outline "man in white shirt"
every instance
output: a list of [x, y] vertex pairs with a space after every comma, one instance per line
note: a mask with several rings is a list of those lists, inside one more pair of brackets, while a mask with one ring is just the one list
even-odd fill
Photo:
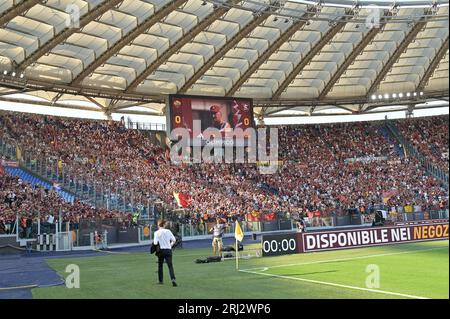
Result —
[[163, 264], [165, 260], [168, 266], [169, 270], [170, 277], [172, 281], [172, 284], [175, 288], [177, 285], [173, 267], [172, 258], [172, 246], [175, 244], [176, 240], [174, 236], [171, 231], [165, 228], [165, 221], [161, 219], [158, 223], [159, 230], [155, 232], [154, 237], [154, 245], [159, 245], [160, 249], [158, 254], [157, 252], [158, 260], [158, 270], [159, 284], [163, 284]]

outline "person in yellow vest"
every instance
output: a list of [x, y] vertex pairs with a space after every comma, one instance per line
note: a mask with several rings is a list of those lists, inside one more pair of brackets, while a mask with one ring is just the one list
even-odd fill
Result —
[[405, 206], [405, 212], [408, 213], [412, 213], [413, 211], [413, 206], [409, 204]]

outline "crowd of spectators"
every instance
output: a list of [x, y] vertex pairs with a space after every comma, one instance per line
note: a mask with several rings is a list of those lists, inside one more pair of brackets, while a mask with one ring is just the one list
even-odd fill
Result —
[[449, 158], [449, 117], [444, 115], [444, 116], [431, 117], [427, 118], [414, 118], [398, 121], [396, 123], [401, 132], [423, 156], [442, 169], [448, 174], [449, 170], [449, 166], [448, 162]]
[[[113, 194], [124, 193], [136, 203], [141, 203], [146, 207], [148, 202], [161, 201], [173, 209], [178, 208], [173, 192], [188, 194], [191, 199], [188, 221], [194, 223], [205, 218], [243, 216], [254, 211], [265, 212], [280, 212], [296, 215], [317, 212], [322, 216], [345, 213], [353, 207], [365, 213], [370, 205], [383, 203], [385, 193], [395, 191], [385, 202], [396, 210], [408, 205], [421, 206], [424, 210], [448, 206], [448, 196], [437, 180], [427, 175], [423, 167], [412, 158], [402, 158], [380, 132], [381, 123], [354, 123], [281, 127], [279, 131], [280, 158], [283, 162], [277, 174], [261, 175], [256, 164], [192, 164], [171, 162], [164, 148], [151, 143], [149, 137], [137, 130], [127, 130], [121, 122], [81, 120], [6, 112], [0, 114], [0, 138], [12, 145], [18, 145], [23, 155], [48, 159], [48, 163], [73, 180], [81, 180], [97, 189]], [[47, 193], [42, 198], [43, 190], [22, 190], [28, 186], [17, 186], [12, 190], [19, 194], [27, 194], [20, 208], [22, 212], [40, 211], [49, 214], [62, 209], [66, 211], [65, 218], [74, 220], [99, 216], [103, 218], [122, 216], [120, 212], [112, 212], [77, 202], [71, 205], [62, 202], [53, 194]], [[13, 209], [6, 204], [0, 207], [0, 216], [10, 216]], [[435, 130], [430, 127], [428, 134], [445, 135], [439, 128]], [[125, 219], [131, 219], [130, 213]]]
[[[114, 218], [122, 220], [127, 223], [131, 223], [131, 215], [116, 211], [110, 211], [100, 208], [95, 208], [85, 203], [78, 201], [71, 203], [65, 202], [54, 190], [42, 188], [37, 185], [33, 186], [17, 177], [11, 176], [4, 174], [0, 176], [0, 234], [8, 234], [15, 233], [15, 227], [19, 228], [20, 237], [25, 238], [30, 238], [34, 226], [35, 228], [39, 219], [41, 227], [50, 230], [58, 223], [60, 218], [63, 223], [69, 222], [75, 228], [81, 219], [107, 219]], [[16, 222], [16, 218], [18, 218], [18, 225], [15, 226]]]

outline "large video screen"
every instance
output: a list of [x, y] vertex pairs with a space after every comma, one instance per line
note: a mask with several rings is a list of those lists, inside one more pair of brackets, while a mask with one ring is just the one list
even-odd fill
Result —
[[[169, 95], [169, 113], [168, 124], [169, 132], [174, 129], [179, 128], [184, 128], [190, 131], [192, 138], [198, 138], [206, 129], [214, 128], [220, 131], [225, 138], [227, 133], [239, 128], [245, 131], [247, 128], [254, 127], [253, 106], [251, 99], [210, 97], [178, 95]], [[194, 125], [194, 121], [198, 121], [200, 128], [196, 130]]]

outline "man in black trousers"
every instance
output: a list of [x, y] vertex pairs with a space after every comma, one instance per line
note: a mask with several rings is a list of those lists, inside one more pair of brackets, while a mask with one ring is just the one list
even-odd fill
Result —
[[159, 245], [159, 252], [157, 252], [158, 260], [158, 270], [159, 284], [163, 284], [163, 264], [165, 259], [168, 266], [171, 280], [174, 287], [177, 287], [172, 260], [172, 246], [176, 243], [176, 239], [171, 231], [165, 228], [166, 221], [162, 220], [157, 223], [159, 228], [156, 232], [155, 231], [153, 245]]

